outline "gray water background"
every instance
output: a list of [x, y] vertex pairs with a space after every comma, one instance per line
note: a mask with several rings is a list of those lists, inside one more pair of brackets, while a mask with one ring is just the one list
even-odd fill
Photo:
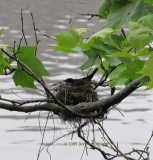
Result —
[[[101, 2], [101, 0], [42, 0], [44, 1], [36, 0], [0, 0], [0, 28], [4, 27], [4, 31], [0, 40], [0, 44], [9, 45], [13, 46], [14, 42], [18, 43], [21, 37], [21, 22], [20, 18], [21, 9], [23, 9], [24, 22], [24, 26], [28, 43], [31, 45], [35, 45], [34, 34], [32, 27], [32, 23], [29, 11], [33, 13], [35, 19], [36, 27], [46, 34], [51, 35], [56, 32], [67, 30], [69, 27], [70, 14], [72, 18], [72, 25], [76, 28], [82, 28], [80, 27], [90, 28], [94, 27], [96, 31], [101, 28], [104, 21], [97, 22], [96, 18], [89, 21], [87, 19], [90, 17], [78, 15], [81, 13], [97, 13], [97, 9]], [[104, 123], [104, 127], [108, 132], [110, 136], [124, 151], [128, 151], [134, 147], [143, 149], [153, 129], [153, 91], [144, 91], [144, 87], [135, 92], [117, 106], [124, 115], [124, 117], [116, 110], [112, 110], [107, 119]], [[38, 118], [39, 112], [29, 114], [5, 111], [1, 109], [0, 114], [0, 160], [36, 160], [41, 141], [41, 137]], [[51, 76], [45, 78], [46, 83], [49, 85], [69, 77], [77, 78], [83, 75], [79, 68], [86, 58], [84, 56], [77, 54], [67, 54], [59, 51], [55, 51], [47, 45], [56, 43], [53, 39], [49, 39], [38, 33], [38, 37], [41, 41], [38, 50], [38, 56], [43, 62]], [[63, 159], [72, 160], [80, 160], [84, 147], [78, 145], [83, 141], [74, 136], [73, 140], [70, 136], [60, 140], [52, 146], [49, 149], [53, 160], [59, 160]], [[25, 89], [25, 90], [20, 91], [20, 87], [16, 88], [9, 75], [8, 77], [1, 76], [0, 85], [0, 92], [3, 98], [17, 99], [21, 100], [28, 98], [41, 98], [41, 96]], [[72, 127], [70, 125], [61, 123], [59, 119], [55, 117], [54, 121], [50, 117], [46, 131], [44, 143], [49, 143], [54, 139], [70, 131]], [[89, 160], [93, 159], [97, 160], [101, 159], [101, 154], [95, 151], [89, 150], [88, 156], [84, 155], [82, 160]], [[42, 129], [45, 123], [47, 114], [46, 112], [41, 112], [40, 121]], [[41, 155], [40, 160], [49, 160], [48, 153], [44, 150]], [[70, 142], [77, 142], [77, 146], [65, 146], [64, 144]], [[153, 159], [153, 141], [150, 144], [151, 159]], [[96, 132], [99, 135], [96, 137], [97, 142], [101, 142], [101, 136]], [[102, 92], [107, 92], [107, 89], [102, 89]]]

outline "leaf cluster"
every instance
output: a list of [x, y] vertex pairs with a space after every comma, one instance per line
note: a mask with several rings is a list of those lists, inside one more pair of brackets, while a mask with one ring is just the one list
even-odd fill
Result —
[[[14, 72], [13, 77], [12, 77], [14, 82], [16, 86], [21, 86], [24, 88], [30, 88], [37, 89], [36, 85], [34, 83], [35, 79], [36, 81], [36, 77], [33, 77], [31, 73], [32, 73], [37, 76], [37, 78], [43, 78], [41, 77], [50, 75], [46, 70], [43, 64], [42, 63], [34, 54], [37, 47], [38, 46], [20, 46], [16, 49], [9, 46], [0, 46], [1, 47], [0, 54], [0, 74], [6, 75], [10, 74]], [[25, 66], [27, 67], [24, 67]]]
[[[149, 89], [153, 88], [153, 76], [152, 72], [153, 64], [153, 56], [151, 43], [153, 40], [153, 6], [151, 1], [137, 0], [104, 0], [99, 8], [99, 14], [102, 16], [107, 18], [107, 22], [103, 25], [101, 30], [95, 33], [91, 36], [87, 38], [87, 33], [88, 29], [86, 28], [75, 29], [74, 27], [70, 26], [70, 30], [63, 32], [55, 34], [57, 41], [57, 46], [51, 46], [55, 49], [61, 50], [68, 53], [73, 52], [81, 53], [87, 56], [88, 60], [80, 67], [83, 70], [90, 68], [99, 68], [99, 72], [102, 76], [103, 82], [107, 80], [111, 88], [112, 88], [118, 85], [126, 85], [138, 78], [144, 75], [146, 76], [140, 85], [146, 85], [148, 90]], [[127, 25], [125, 27], [125, 23], [128, 23], [129, 27], [125, 37], [124, 29]]]
[[[88, 57], [87, 61], [83, 63], [80, 67], [81, 71], [90, 68], [99, 68], [98, 72], [101, 74], [101, 78], [99, 82], [99, 85], [107, 81], [112, 89], [118, 85], [126, 85], [138, 78], [144, 75], [146, 76], [141, 83], [141, 85], [146, 85], [148, 90], [149, 89], [153, 88], [153, 76], [152, 72], [153, 64], [153, 51], [152, 47], [153, 35], [153, 2], [150, 0], [104, 0], [98, 10], [99, 14], [103, 17], [107, 18], [106, 22], [98, 32], [94, 33], [94, 30], [85, 28], [74, 29], [71, 25], [69, 30], [59, 33], [55, 33], [57, 44], [54, 46], [50, 46], [57, 50], [69, 53], [74, 53], [83, 54]], [[0, 52], [0, 73], [5, 75], [10, 74], [14, 72], [13, 76], [13, 80], [17, 87], [19, 85], [23, 87], [37, 89], [36, 84], [34, 83], [36, 79], [40, 79], [44, 76], [48, 76], [49, 74], [46, 70], [41, 61], [34, 54], [38, 46], [20, 46], [16, 48], [8, 46], [1, 46], [1, 48], [9, 54], [5, 54], [1, 49]], [[89, 37], [88, 34], [92, 30], [93, 34]], [[128, 30], [125, 35], [125, 28], [127, 31], [127, 26], [129, 26]], [[3, 32], [3, 28], [0, 32], [0, 36]]]

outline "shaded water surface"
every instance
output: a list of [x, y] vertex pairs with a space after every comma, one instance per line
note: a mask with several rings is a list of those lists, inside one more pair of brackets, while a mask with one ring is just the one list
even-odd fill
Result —
[[[34, 34], [32, 27], [32, 23], [29, 11], [33, 13], [35, 19], [36, 27], [44, 33], [48, 35], [53, 35], [53, 33], [68, 29], [69, 27], [70, 15], [72, 19], [72, 25], [77, 28], [84, 27], [92, 28], [94, 26], [96, 31], [101, 28], [103, 21], [97, 22], [95, 18], [90, 21], [87, 20], [89, 17], [79, 15], [79, 13], [96, 13], [96, 12], [101, 0], [42, 0], [6, 0], [4, 1], [0, 0], [1, 3], [0, 8], [0, 27], [5, 29], [0, 42], [2, 44], [6, 44], [13, 45], [15, 40], [18, 43], [21, 37], [21, 29], [20, 12], [23, 8], [24, 26], [27, 40], [30, 45], [35, 45]], [[127, 151], [131, 148], [134, 147], [142, 149], [150, 136], [153, 126], [153, 91], [144, 92], [143, 87], [134, 93], [121, 103], [118, 107], [123, 114], [124, 117], [115, 109], [110, 112], [108, 119], [104, 123], [104, 127], [108, 132], [113, 140], [119, 143], [120, 147]], [[0, 160], [16, 160], [20, 159], [25, 160], [36, 160], [42, 135], [39, 126], [40, 124], [42, 131], [46, 121], [47, 113], [42, 111], [39, 118], [39, 112], [28, 114], [0, 110]], [[47, 46], [56, 43], [53, 39], [44, 38], [39, 32], [38, 37], [41, 41], [38, 49], [39, 57], [43, 62], [49, 72], [50, 72], [51, 76], [44, 79], [48, 85], [69, 77], [77, 78], [84, 75], [78, 69], [87, 57], [77, 54], [67, 54], [56, 51]], [[68, 137], [62, 139], [49, 148], [51, 154], [52, 160], [71, 159], [77, 160], [81, 158], [84, 147], [78, 144], [82, 142], [75, 135], [74, 138]], [[13, 76], [3, 77], [2, 75], [0, 83], [0, 92], [3, 97], [13, 99], [40, 98], [41, 96], [26, 89], [21, 91], [17, 88], [16, 90], [14, 83], [9, 79]], [[56, 116], [53, 121], [52, 116], [48, 122], [44, 142], [45, 144], [49, 143], [54, 139], [70, 131], [72, 127], [67, 124], [63, 124]], [[86, 160], [93, 160], [91, 159], [99, 160], [101, 156], [99, 153], [89, 150], [89, 156], [84, 155], [83, 159]], [[46, 149], [40, 157], [41, 160], [45, 160], [49, 159]], [[77, 146], [68, 146], [64, 144], [70, 142], [77, 142]], [[151, 155], [151, 159], [153, 159], [153, 143], [152, 141], [150, 147]], [[101, 142], [101, 136], [97, 135], [97, 142]], [[102, 89], [101, 93], [108, 92], [107, 89]]]

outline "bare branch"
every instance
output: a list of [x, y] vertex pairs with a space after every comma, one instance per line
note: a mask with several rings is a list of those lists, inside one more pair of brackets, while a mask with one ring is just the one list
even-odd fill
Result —
[[[24, 30], [23, 15], [23, 9], [21, 9], [21, 17], [22, 29], [22, 33], [26, 46], [28, 45], [25, 35]], [[22, 42], [22, 37], [21, 40]]]
[[42, 34], [42, 35], [48, 38], [49, 38], [53, 39], [57, 41], [57, 39], [55, 38], [56, 37], [50, 36], [44, 33], [38, 29], [35, 30], [39, 32]]
[[16, 68], [6, 67], [4, 67], [4, 73], [0, 73], [0, 75], [9, 75], [16, 71]]
[[145, 151], [141, 153], [139, 159], [137, 160], [140, 160], [144, 152], [146, 151], [149, 144], [153, 136], [153, 130], [152, 133], [145, 147], [143, 151]]
[[126, 35], [124, 29], [122, 27], [121, 32], [124, 38], [126, 38]]
[[[0, 108], [7, 110], [14, 111], [23, 112], [27, 113], [28, 112], [43, 111], [41, 110], [47, 111], [51, 111], [55, 113], [56, 114], [65, 112], [65, 110], [69, 112], [70, 109], [71, 113], [75, 115], [76, 112], [76, 116], [83, 118], [89, 118], [103, 115], [107, 110], [108, 109], [112, 106], [119, 103], [130, 94], [138, 88], [141, 81], [144, 77], [145, 76], [143, 76], [132, 82], [120, 91], [117, 93], [107, 98], [94, 102], [84, 103], [80, 103], [72, 107], [67, 105], [64, 107], [68, 108], [66, 109], [62, 106], [60, 104], [48, 102], [41, 104], [31, 105], [25, 106], [23, 105], [19, 107], [19, 106], [14, 104], [0, 103]], [[102, 114], [88, 114], [98, 110], [100, 110], [100, 113]], [[26, 104], [28, 103], [23, 103]]]
[[39, 148], [39, 151], [37, 156], [37, 160], [39, 160], [40, 155], [43, 143], [44, 143], [44, 137], [47, 125], [50, 113], [49, 111], [47, 117], [46, 121], [45, 126], [43, 131], [41, 144]]
[[111, 154], [107, 153], [106, 153], [98, 147], [94, 145], [91, 143], [81, 135], [81, 131], [83, 127], [87, 125], [89, 122], [90, 121], [87, 121], [85, 122], [81, 125], [79, 126], [77, 130], [78, 134], [78, 138], [79, 137], [87, 144], [93, 149], [95, 149], [99, 151], [103, 156], [105, 159], [108, 159], [108, 156]]
[[94, 17], [99, 17], [107, 19], [107, 17], [97, 14], [84, 14], [80, 13], [80, 15], [89, 16], [91, 17], [87, 20], [90, 20]]
[[[30, 12], [32, 19], [33, 23], [33, 27], [35, 35], [36, 45], [37, 46], [40, 41], [41, 40], [38, 40], [37, 36], [37, 32], [36, 31], [38, 30], [36, 30], [34, 18], [32, 13]], [[35, 51], [35, 57], [37, 52], [37, 47]]]
[[100, 127], [108, 139], [111, 144], [113, 145], [116, 150], [116, 152], [119, 152], [124, 158], [128, 160], [132, 160], [132, 159], [128, 157], [123, 153], [122, 153], [118, 147], [117, 145], [116, 147], [116, 145], [112, 140], [104, 129], [101, 125], [100, 123], [96, 122]]
[[16, 100], [11, 100], [3, 98], [0, 97], [1, 102], [2, 101], [9, 102], [13, 104], [19, 104], [20, 106], [20, 102], [14, 101]]

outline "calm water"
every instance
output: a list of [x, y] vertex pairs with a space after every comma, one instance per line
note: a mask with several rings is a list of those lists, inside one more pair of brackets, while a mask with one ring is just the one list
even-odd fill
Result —
[[[101, 1], [101, 0], [43, 0], [0, 0], [0, 27], [4, 27], [5, 30], [0, 41], [1, 44], [6, 44], [13, 45], [15, 40], [17, 44], [21, 36], [21, 31], [20, 10], [24, 8], [24, 18], [25, 30], [28, 42], [31, 46], [35, 44], [33, 36], [34, 36], [32, 29], [32, 23], [29, 11], [33, 13], [35, 19], [36, 27], [48, 35], [53, 35], [53, 33], [68, 29], [69, 27], [70, 14], [72, 18], [72, 25], [77, 28], [84, 27], [92, 28], [93, 26], [97, 31], [101, 26], [104, 21], [96, 22], [96, 18], [89, 21], [86, 19], [89, 17], [81, 16], [77, 13], [95, 13]], [[153, 91], [144, 92], [143, 87], [134, 93], [120, 104], [118, 107], [124, 115], [124, 117], [116, 110], [112, 110], [107, 119], [104, 123], [104, 127], [108, 132], [113, 140], [119, 143], [119, 145], [124, 151], [128, 151], [134, 147], [142, 149], [150, 136], [153, 128]], [[0, 160], [20, 160], [18, 159], [26, 160], [36, 160], [39, 147], [41, 141], [41, 137], [39, 126], [39, 113], [33, 113], [28, 116], [28, 114], [0, 110]], [[39, 57], [45, 65], [47, 70], [51, 73], [51, 76], [45, 78], [46, 83], [50, 85], [55, 82], [59, 81], [68, 77], [74, 77], [76, 78], [83, 75], [78, 68], [86, 59], [82, 55], [72, 54], [67, 54], [55, 51], [47, 46], [56, 42], [54, 40], [43, 37], [39, 33], [38, 38], [41, 40], [39, 50]], [[60, 140], [49, 148], [53, 160], [70, 159], [78, 160], [80, 159], [83, 151], [83, 147], [78, 145], [76, 146], [64, 146], [65, 142], [77, 142], [77, 144], [83, 142], [76, 137], [75, 135], [72, 141], [70, 136]], [[14, 86], [14, 83], [10, 80], [11, 76], [7, 77], [8, 78], [2, 76], [0, 83], [0, 92], [3, 97], [14, 99], [38, 98], [43, 97], [28, 90], [20, 90]], [[72, 126], [63, 124], [56, 116], [55, 119], [50, 118], [45, 136], [44, 142], [45, 144], [62, 135], [67, 133], [71, 130]], [[99, 160], [101, 156], [98, 152], [90, 151], [88, 156], [84, 155], [82, 160], [90, 160], [94, 159]], [[42, 127], [45, 125], [47, 113], [45, 112], [41, 112], [40, 117], [40, 124]], [[41, 155], [40, 160], [49, 160], [49, 157], [45, 149]], [[153, 140], [150, 144], [151, 159], [153, 159]], [[96, 138], [97, 142], [101, 141], [99, 133]], [[108, 90], [102, 89], [103, 92]]]

